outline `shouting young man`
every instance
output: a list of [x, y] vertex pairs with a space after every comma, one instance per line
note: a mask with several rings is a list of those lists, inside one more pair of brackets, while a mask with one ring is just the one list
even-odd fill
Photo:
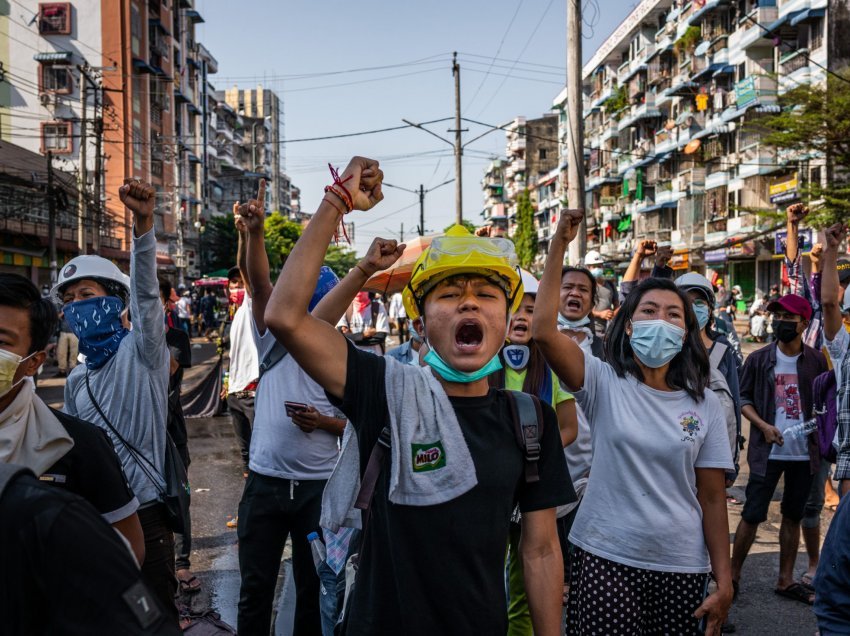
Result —
[[[511, 242], [477, 237], [457, 226], [434, 242], [418, 261], [404, 296], [408, 319], [423, 319], [427, 367], [416, 367], [358, 350], [332, 327], [307, 313], [310, 299], [328, 245], [346, 209], [369, 210], [381, 200], [382, 173], [376, 161], [356, 156], [328, 189], [316, 214], [293, 250], [271, 296], [264, 319], [268, 327], [349, 418], [357, 434], [357, 445], [348, 442], [325, 492], [323, 527], [335, 511], [347, 516], [356, 496], [357, 475], [369, 482], [366, 467], [380, 436], [390, 444], [380, 468], [366, 523], [357, 578], [343, 622], [346, 634], [494, 634], [507, 632], [507, 612], [504, 585], [504, 563], [511, 513], [517, 502], [523, 515], [523, 533], [519, 550], [524, 566], [526, 590], [536, 635], [545, 636], [560, 633], [563, 567], [555, 520], [555, 508], [574, 499], [560, 443], [557, 420], [551, 406], [541, 403], [543, 421], [537, 481], [526, 481], [526, 454], [517, 441], [508, 393], [490, 389], [486, 376], [500, 366], [498, 354], [505, 340], [510, 315], [523, 293]], [[382, 252], [400, 254], [404, 246], [386, 240]]]

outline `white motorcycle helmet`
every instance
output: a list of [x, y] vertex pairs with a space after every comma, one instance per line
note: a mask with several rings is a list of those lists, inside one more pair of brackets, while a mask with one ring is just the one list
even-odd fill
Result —
[[117, 296], [127, 305], [130, 289], [130, 277], [122, 273], [114, 263], [102, 257], [94, 255], [81, 255], [68, 262], [60, 271], [57, 283], [51, 290], [51, 298], [60, 305], [64, 304], [62, 298], [62, 294], [65, 288], [73, 282], [85, 279], [93, 280], [103, 285], [109, 295]]
[[520, 271], [524, 294], [530, 294], [536, 296], [538, 292], [539, 282], [530, 272], [521, 269]]
[[591, 250], [586, 253], [584, 260], [584, 265], [587, 266], [600, 265], [604, 264], [604, 260], [601, 255], [599, 251], [595, 250]]

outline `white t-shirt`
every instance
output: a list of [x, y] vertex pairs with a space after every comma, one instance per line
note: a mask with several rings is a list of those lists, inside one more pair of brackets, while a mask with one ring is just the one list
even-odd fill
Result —
[[230, 358], [228, 392], [231, 393], [243, 391], [249, 384], [258, 379], [259, 373], [259, 363], [256, 344], [254, 338], [253, 332], [252, 299], [246, 294], [243, 303], [234, 314], [230, 332]]
[[570, 540], [579, 547], [595, 555], [627, 566], [657, 571], [695, 573], [710, 572], [710, 564], [702, 527], [702, 510], [697, 498], [695, 468], [734, 469], [720, 400], [708, 389], [702, 402], [697, 403], [684, 391], [663, 392], [653, 389], [631, 377], [619, 378], [611, 366], [591, 356], [585, 355], [585, 381], [583, 390], [573, 394], [591, 423], [593, 446], [593, 463], [584, 497], [570, 535]]
[[191, 310], [192, 304], [190, 298], [184, 296], [179, 299], [176, 305], [178, 313], [178, 317], [182, 319], [186, 319], [191, 318]]
[[789, 428], [801, 422], [803, 417], [797, 373], [797, 361], [800, 355], [792, 356], [785, 356], [777, 347], [776, 354], [774, 401], [775, 399], [775, 418], [774, 425], [784, 436], [784, 445], [773, 444], [770, 452], [769, 459], [791, 461], [809, 461], [808, 444], [806, 438], [797, 439], [785, 434]]
[[[371, 303], [362, 314], [352, 310], [350, 316], [344, 315], [337, 324], [337, 328], [343, 326], [348, 328], [352, 334], [357, 334], [362, 333], [366, 327], [372, 325], [372, 320]], [[375, 323], [376, 332], [388, 334], [389, 330], [389, 324], [386, 310], [382, 302], [377, 301], [378, 313]], [[359, 349], [371, 352], [379, 356], [385, 354], [379, 345], [360, 345], [355, 342], [355, 346]]]
[[403, 298], [401, 293], [396, 293], [390, 298], [389, 313], [390, 319], [406, 318], [406, 311], [403, 304]]
[[[255, 414], [251, 438], [249, 466], [252, 471], [268, 476], [284, 479], [299, 480], [325, 480], [329, 478], [339, 456], [338, 436], [322, 430], [305, 433], [287, 416], [284, 401], [303, 403], [313, 406], [320, 414], [335, 417], [340, 414], [329, 402], [323, 389], [302, 370], [291, 355], [287, 355], [264, 374], [258, 386], [255, 399]], [[251, 326], [259, 354], [263, 359], [274, 346], [275, 338], [268, 329], [260, 336], [252, 319]]]
[[[578, 424], [576, 439], [564, 449], [564, 453], [573, 486], [577, 496], [577, 501], [558, 508], [557, 513], [558, 519], [566, 515], [579, 505], [585, 491], [591, 467], [592, 457], [592, 438], [590, 424], [581, 406], [576, 404]], [[577, 343], [586, 356], [592, 356], [591, 345], [593, 340], [588, 337]]]

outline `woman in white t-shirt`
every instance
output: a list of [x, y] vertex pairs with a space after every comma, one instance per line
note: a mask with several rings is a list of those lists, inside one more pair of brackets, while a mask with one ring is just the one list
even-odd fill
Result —
[[[647, 279], [628, 296], [612, 323], [605, 342], [606, 362], [584, 354], [572, 339], [558, 332], [556, 319], [562, 263], [567, 245], [575, 237], [584, 211], [566, 211], [552, 240], [538, 295], [533, 336], [550, 365], [575, 396], [592, 426], [593, 462], [585, 495], [569, 538], [575, 546], [568, 614], [568, 632], [618, 634], [697, 633], [700, 620], [706, 618], [705, 634], [719, 634], [733, 597], [730, 566], [724, 471], [733, 467], [720, 400], [709, 390], [709, 363], [696, 317], [687, 296], [669, 280]], [[709, 571], [717, 582], [717, 591], [706, 598]]]

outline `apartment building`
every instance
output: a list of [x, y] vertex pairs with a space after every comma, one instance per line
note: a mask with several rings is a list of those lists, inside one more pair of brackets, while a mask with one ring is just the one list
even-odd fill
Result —
[[[830, 5], [847, 5], [837, 0], [643, 0], [583, 66], [588, 248], [600, 250], [613, 267], [624, 267], [637, 240], [648, 238], [674, 247], [673, 269], [700, 271], [724, 277], [729, 284], [740, 284], [748, 298], [781, 278], [781, 248], [772, 233], [761, 234], [771, 226], [759, 212], [795, 201], [798, 183], [824, 178], [822, 157], [797, 157], [777, 152], [761, 143], [760, 119], [778, 111], [777, 97], [800, 83], [823, 81], [826, 70], [848, 60], [847, 44], [831, 37]], [[566, 91], [555, 98], [555, 109], [565, 112]], [[564, 154], [566, 118], [562, 113], [560, 137]]]
[[506, 233], [508, 228], [508, 220], [506, 208], [505, 177], [505, 170], [507, 162], [505, 159], [494, 159], [489, 164], [481, 181], [484, 205], [481, 214], [485, 224], [498, 229], [502, 233]]
[[[72, 2], [37, 2], [0, 5], [0, 28], [9, 38], [0, 38], [0, 59], [7, 71], [8, 90], [0, 92], [0, 138], [42, 155], [51, 153], [58, 167], [73, 172], [78, 180], [77, 214], [64, 216], [57, 230], [60, 262], [82, 253], [97, 253], [127, 267], [131, 242], [131, 222], [118, 198], [118, 189], [127, 177], [151, 182], [157, 190], [155, 225], [158, 240], [157, 261], [164, 274], [179, 280], [200, 275], [200, 264], [195, 257], [199, 241], [198, 222], [202, 214], [203, 115], [208, 83], [205, 75], [216, 72], [216, 61], [195, 39], [195, 25], [204, 21], [191, 0], [76, 0]], [[43, 244], [49, 231], [44, 218], [33, 222], [28, 242]], [[0, 226], [0, 237], [4, 244], [21, 239]], [[32, 276], [42, 278], [48, 274], [41, 270]]]

